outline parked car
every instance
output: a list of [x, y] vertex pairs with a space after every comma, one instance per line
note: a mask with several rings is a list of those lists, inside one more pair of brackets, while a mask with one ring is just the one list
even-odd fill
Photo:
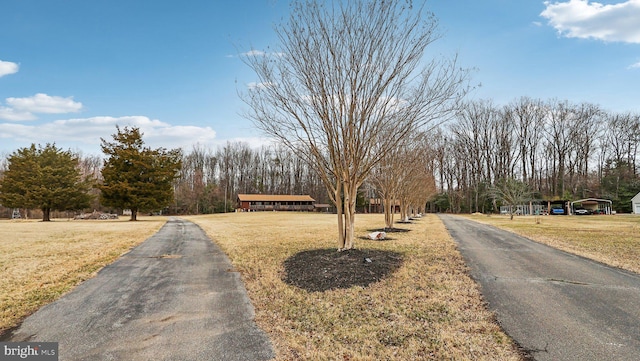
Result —
[[552, 208], [551, 210], [551, 214], [554, 215], [561, 215], [565, 214], [565, 212], [563, 208]]
[[586, 209], [582, 208], [578, 208], [580, 209], [575, 209], [574, 214], [579, 215], [586, 215], [590, 214], [590, 211]]

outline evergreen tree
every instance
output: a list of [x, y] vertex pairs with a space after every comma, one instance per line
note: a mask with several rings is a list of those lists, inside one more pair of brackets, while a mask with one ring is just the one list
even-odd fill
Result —
[[138, 211], [148, 211], [159, 210], [169, 205], [173, 199], [173, 181], [178, 177], [181, 166], [181, 149], [167, 150], [163, 148], [153, 149], [145, 146], [139, 128], [117, 127], [117, 133], [112, 135], [114, 142], [109, 142], [102, 138], [102, 152], [107, 156], [102, 171], [103, 183], [98, 186], [101, 191], [100, 199], [103, 205], [124, 209], [131, 209], [131, 220], [136, 221]]
[[631, 200], [640, 190], [640, 177], [635, 173], [635, 169], [631, 163], [624, 161], [617, 161], [609, 160], [606, 164], [603, 173], [601, 184], [602, 193], [604, 197], [612, 200], [613, 209], [620, 213], [632, 213], [632, 208]]
[[91, 198], [88, 193], [89, 185], [82, 177], [78, 165], [78, 158], [70, 150], [64, 151], [52, 144], [48, 144], [44, 147], [33, 144], [29, 147], [20, 148], [8, 157], [8, 167], [0, 183], [0, 203], [7, 207], [14, 208], [38, 208], [42, 210], [43, 216], [43, 221], [50, 221], [50, 210], [75, 210], [88, 207]]

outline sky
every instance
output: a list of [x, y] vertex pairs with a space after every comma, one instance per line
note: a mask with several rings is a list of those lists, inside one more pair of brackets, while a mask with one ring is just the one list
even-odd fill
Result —
[[[7, 155], [19, 148], [37, 144], [55, 143], [58, 147], [101, 156], [100, 139], [110, 140], [117, 126], [136, 126], [142, 130], [145, 143], [152, 147], [181, 148], [188, 152], [195, 144], [213, 149], [228, 142], [243, 141], [254, 147], [266, 143], [266, 138], [241, 114], [247, 108], [238, 95], [257, 82], [256, 74], [242, 61], [243, 57], [257, 56], [278, 46], [273, 26], [287, 21], [290, 2], [283, 0], [94, 0], [3, 0], [0, 4], [0, 155]], [[611, 112], [640, 112], [640, 0], [593, 1], [485, 0], [430, 0], [426, 6], [438, 19], [441, 38], [427, 49], [425, 58], [457, 56], [461, 66], [473, 69], [471, 83], [479, 86], [470, 95], [470, 99], [491, 99], [495, 104], [505, 105], [523, 96], [546, 100], [553, 99], [594, 103]]]

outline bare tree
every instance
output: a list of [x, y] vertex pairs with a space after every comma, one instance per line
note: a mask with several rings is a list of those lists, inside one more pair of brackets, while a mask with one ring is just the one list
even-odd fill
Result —
[[614, 113], [606, 116], [606, 127], [601, 140], [601, 167], [607, 160], [611, 160], [617, 163], [625, 162], [635, 174], [637, 172], [636, 163], [640, 142], [640, 114], [626, 113]]
[[506, 114], [507, 118], [513, 122], [517, 145], [519, 152], [518, 158], [521, 162], [521, 172], [523, 181], [531, 186], [535, 184], [537, 174], [539, 180], [541, 176], [540, 172], [539, 157], [541, 151], [540, 146], [542, 143], [542, 134], [544, 126], [546, 112], [542, 100], [535, 100], [527, 97], [523, 97], [518, 100], [511, 103], [508, 107]]
[[[414, 7], [411, 1], [361, 0], [328, 3], [312, 1], [294, 1], [288, 24], [275, 28], [282, 47], [276, 53], [247, 57], [246, 62], [257, 74], [260, 83], [242, 95], [251, 110], [247, 115], [264, 132], [304, 157], [318, 172], [338, 212], [338, 249], [343, 250], [354, 248], [354, 223], [357, 190], [385, 153], [412, 131], [422, 126], [448, 117], [466, 91], [467, 71], [460, 70], [454, 59], [424, 61], [423, 57], [427, 47], [439, 37], [436, 32], [437, 22], [432, 14], [426, 14], [422, 7]], [[382, 132], [389, 135], [381, 140], [377, 135]]]
[[504, 205], [509, 207], [510, 220], [512, 220], [517, 206], [525, 204], [530, 200], [531, 202], [532, 194], [526, 183], [512, 178], [506, 178], [508, 179], [503, 179], [497, 182], [496, 186], [492, 188], [492, 193], [494, 197]]
[[377, 197], [381, 200], [385, 217], [385, 228], [389, 229], [393, 228], [395, 208], [396, 208], [396, 199], [399, 189], [401, 180], [397, 173], [398, 171], [402, 171], [402, 164], [400, 164], [401, 156], [401, 150], [398, 145], [385, 154], [385, 157], [370, 171], [369, 181], [375, 188]]
[[545, 137], [547, 144], [547, 158], [550, 162], [551, 172], [551, 192], [553, 196], [565, 197], [566, 184], [565, 179], [568, 159], [575, 136], [577, 130], [575, 112], [575, 106], [567, 101], [552, 100], [548, 105], [547, 114], [547, 122], [545, 130]]
[[588, 103], [582, 103], [577, 108], [577, 115], [579, 119], [578, 128], [576, 132], [574, 145], [570, 162], [570, 183], [572, 187], [572, 194], [576, 194], [585, 197], [593, 195], [595, 190], [589, 186], [590, 161], [593, 156], [593, 151], [596, 147], [596, 141], [602, 131], [602, 123], [601, 119], [603, 112], [598, 106]]
[[207, 169], [211, 155], [210, 150], [200, 145], [194, 145], [191, 152], [183, 155], [182, 162], [181, 177], [175, 183], [175, 195], [176, 211], [184, 212], [191, 214], [210, 213], [211, 209], [211, 192], [212, 178], [207, 176], [212, 173]]
[[598, 134], [597, 119], [601, 114], [599, 107], [588, 103], [583, 103], [578, 105], [563, 101], [552, 100], [548, 103], [547, 116], [547, 122], [544, 135], [547, 142], [547, 157], [550, 161], [552, 184], [551, 194], [556, 196], [563, 197], [576, 192], [575, 180], [577, 174], [588, 174], [588, 160], [596, 138]]
[[423, 209], [425, 204], [437, 193], [433, 168], [435, 153], [428, 144], [431, 142], [427, 134], [422, 133], [415, 137], [412, 137], [412, 141], [407, 148], [407, 153], [404, 159], [405, 170], [403, 173], [403, 179], [399, 191], [401, 218], [405, 222], [409, 221], [409, 217]]
[[[103, 161], [101, 157], [97, 155], [83, 155], [80, 151], [75, 154], [78, 159], [78, 165], [82, 178], [94, 184], [102, 180], [102, 175], [101, 173]], [[90, 195], [90, 208], [95, 209], [101, 209], [101, 205], [99, 201], [99, 189], [92, 187], [88, 192]]]
[[451, 127], [451, 131], [456, 140], [456, 152], [461, 159], [461, 163], [466, 164], [464, 170], [465, 174], [463, 187], [469, 195], [468, 200], [470, 204], [469, 210], [477, 212], [484, 211], [483, 207], [486, 194], [486, 188], [498, 177], [505, 172], [503, 165], [509, 157], [508, 152], [510, 148], [511, 129], [502, 120], [500, 111], [489, 101], [474, 101], [466, 104], [457, 115], [456, 121]]

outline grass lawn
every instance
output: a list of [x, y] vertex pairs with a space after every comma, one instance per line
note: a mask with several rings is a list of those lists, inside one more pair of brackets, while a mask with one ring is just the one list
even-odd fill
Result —
[[0, 334], [8, 329], [17, 325], [20, 320], [32, 313], [42, 306], [58, 298], [77, 284], [95, 275], [96, 271], [112, 262], [122, 254], [152, 235], [167, 221], [165, 217], [149, 217], [137, 222], [129, 222], [128, 217], [118, 220], [82, 221], [54, 220], [50, 222], [43, 222], [36, 220], [0, 220]]
[[[512, 342], [498, 327], [483, 303], [477, 285], [468, 277], [466, 267], [453, 242], [437, 217], [429, 215], [410, 224], [395, 224], [406, 231], [389, 233], [386, 241], [370, 241], [363, 236], [384, 224], [382, 215], [358, 215], [356, 220], [358, 256], [371, 255], [371, 268], [364, 268], [359, 258], [354, 262], [336, 252], [336, 216], [327, 214], [270, 212], [185, 217], [199, 224], [230, 257], [235, 267], [241, 274], [256, 310], [256, 322], [268, 333], [276, 348], [278, 360], [303, 359], [332, 360], [396, 360], [419, 359], [448, 360], [520, 360], [521, 356]], [[147, 217], [138, 222], [128, 222], [125, 218], [109, 221], [0, 221], [0, 333], [16, 325], [21, 319], [60, 296], [156, 232], [167, 219], [163, 217]], [[470, 219], [500, 227], [567, 251], [622, 268], [640, 273], [640, 217], [629, 215], [601, 216], [552, 216], [538, 217], [517, 217], [512, 221], [506, 216], [469, 215]], [[373, 277], [373, 283], [359, 284], [346, 288], [343, 283], [366, 277], [343, 276], [358, 272], [384, 269], [387, 263], [395, 263], [385, 277]], [[326, 283], [307, 288], [319, 278]], [[334, 263], [336, 267], [327, 267], [323, 262]], [[330, 288], [333, 281], [342, 287]]]
[[[544, 216], [540, 217], [526, 216], [517, 216], [511, 221], [508, 216], [500, 215], [487, 216], [483, 215], [469, 215], [468, 218], [505, 229], [545, 244], [607, 264], [635, 272], [640, 274], [640, 215], [614, 215], [560, 216]], [[541, 220], [538, 225], [536, 219]]]
[[[229, 256], [236, 270], [240, 272], [256, 311], [256, 323], [268, 333], [276, 348], [278, 360], [412, 360], [421, 359], [444, 360], [520, 360], [521, 356], [512, 342], [499, 328], [482, 300], [477, 286], [467, 274], [467, 269], [453, 242], [437, 217], [431, 214], [410, 224], [396, 224], [409, 232], [388, 233], [389, 240], [377, 241], [362, 239], [366, 234], [385, 225], [383, 215], [356, 215], [357, 249], [370, 252], [372, 263], [379, 262], [378, 254], [400, 254], [401, 265], [381, 280], [368, 285], [313, 291], [287, 283], [287, 265], [301, 254], [336, 259], [340, 258], [336, 251], [337, 216], [328, 214], [272, 212], [255, 212], [186, 217], [200, 225]], [[342, 263], [343, 272], [349, 273], [351, 268], [362, 267], [362, 260], [352, 264]], [[326, 272], [327, 268], [317, 269], [316, 262], [308, 266], [310, 274]]]

